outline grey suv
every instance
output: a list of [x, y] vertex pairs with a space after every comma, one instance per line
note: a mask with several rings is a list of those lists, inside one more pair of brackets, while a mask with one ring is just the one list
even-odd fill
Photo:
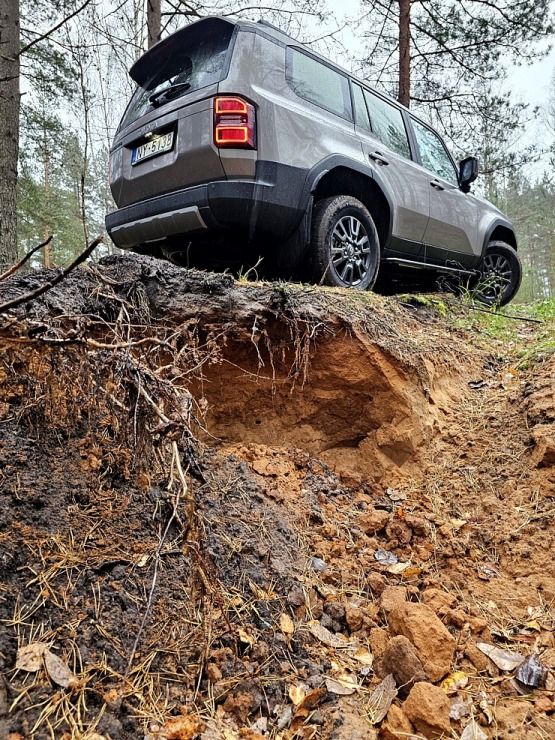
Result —
[[129, 72], [138, 86], [121, 121], [110, 157], [111, 188], [118, 210], [106, 216], [107, 229], [116, 246], [170, 258], [184, 265], [191, 258], [244, 262], [260, 255], [277, 270], [291, 274], [301, 265], [310, 270], [310, 279], [339, 287], [371, 288], [378, 277], [450, 275], [474, 288], [479, 298], [488, 303], [507, 304], [520, 288], [521, 269], [513, 226], [493, 204], [469, 192], [478, 170], [477, 160], [470, 156], [457, 167], [438, 133], [402, 106], [264, 22], [255, 23], [210, 17], [189, 25], [158, 43], [135, 63]]

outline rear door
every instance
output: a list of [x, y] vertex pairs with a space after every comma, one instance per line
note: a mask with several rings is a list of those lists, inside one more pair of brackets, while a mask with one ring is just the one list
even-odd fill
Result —
[[393, 221], [390, 248], [396, 252], [418, 255], [422, 248], [422, 242], [429, 218], [430, 198], [428, 179], [423, 173], [421, 168], [411, 158], [412, 153], [401, 109], [377, 95], [353, 82], [353, 93], [357, 131], [366, 161], [374, 168], [387, 185], [393, 201]]
[[412, 124], [422, 164], [426, 171], [426, 177], [430, 194], [430, 218], [424, 236], [426, 258], [458, 261], [464, 265], [473, 261], [475, 254], [479, 254], [481, 247], [478, 243], [478, 204], [474, 197], [464, 192], [459, 188], [457, 170], [442, 140], [437, 133], [419, 121], [411, 117]]

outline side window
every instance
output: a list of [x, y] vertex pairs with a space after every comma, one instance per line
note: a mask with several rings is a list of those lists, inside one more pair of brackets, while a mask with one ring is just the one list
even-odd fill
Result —
[[287, 47], [286, 78], [289, 85], [297, 95], [348, 120], [352, 119], [348, 80], [345, 76], [315, 59], [293, 48]]
[[381, 98], [364, 89], [364, 93], [370, 117], [371, 129], [381, 141], [393, 151], [407, 158], [411, 158], [409, 142], [402, 115], [401, 110], [390, 104]]
[[458, 184], [458, 178], [456, 170], [442, 141], [437, 134], [412, 118], [411, 118], [423, 166], [435, 174], [454, 184]]
[[355, 120], [356, 125], [369, 131], [371, 131], [370, 122], [368, 112], [364, 98], [363, 90], [358, 84], [353, 84], [353, 97]]

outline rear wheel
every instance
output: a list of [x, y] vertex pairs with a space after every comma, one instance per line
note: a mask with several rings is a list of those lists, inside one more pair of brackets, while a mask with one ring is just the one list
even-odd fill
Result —
[[476, 299], [485, 304], [503, 306], [510, 302], [518, 291], [522, 278], [522, 269], [520, 260], [515, 249], [507, 243], [500, 241], [492, 241], [488, 246], [482, 263], [481, 276], [474, 288], [473, 295]]
[[371, 288], [376, 280], [379, 266], [380, 252], [377, 230], [369, 212], [361, 202], [350, 196], [335, 196], [316, 202], [313, 213], [311, 248], [313, 271], [313, 278], [316, 282], [338, 287], [354, 288], [362, 290]]

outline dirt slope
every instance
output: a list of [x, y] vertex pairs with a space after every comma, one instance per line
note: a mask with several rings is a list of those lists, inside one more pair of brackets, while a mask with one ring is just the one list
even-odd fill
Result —
[[[75, 274], [47, 295], [0, 318], [0, 738], [160, 739], [303, 738], [555, 738], [554, 620], [555, 364], [549, 357], [519, 372], [513, 369], [516, 348], [456, 328], [456, 317], [398, 300], [290, 285], [236, 284], [229, 276], [187, 272], [147, 258], [117, 257]], [[1, 301], [24, 293], [49, 277], [41, 272], [14, 278], [1, 285]], [[483, 643], [521, 655], [501, 668], [483, 652]], [[518, 342], [533, 343], [533, 328], [521, 325]], [[517, 664], [532, 654], [538, 662]]]

